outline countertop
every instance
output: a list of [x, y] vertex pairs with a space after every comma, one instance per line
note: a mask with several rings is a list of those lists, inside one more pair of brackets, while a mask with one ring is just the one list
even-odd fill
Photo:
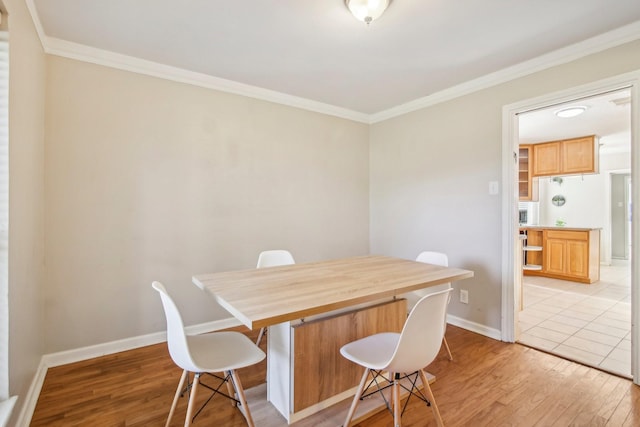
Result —
[[601, 230], [601, 227], [584, 227], [562, 226], [558, 226], [536, 225], [520, 225], [520, 229], [535, 229], [539, 230], [548, 229], [557, 230], [578, 231], [582, 231]]

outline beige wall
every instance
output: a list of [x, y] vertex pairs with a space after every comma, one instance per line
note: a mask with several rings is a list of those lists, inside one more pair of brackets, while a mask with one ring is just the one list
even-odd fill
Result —
[[[44, 194], [44, 136], [45, 56], [23, 0], [3, 0], [9, 13], [10, 53], [9, 122], [10, 201], [9, 220], [9, 298], [10, 302], [9, 317], [9, 381], [10, 393], [25, 396], [43, 353], [43, 300], [42, 296], [44, 228], [43, 220]], [[14, 411], [14, 419], [19, 411], [17, 407]], [[18, 400], [18, 408], [24, 401]]]
[[449, 313], [494, 329], [501, 329], [501, 196], [488, 195], [489, 181], [501, 181], [502, 107], [508, 104], [640, 69], [640, 42], [637, 41], [447, 102], [373, 125], [371, 129], [370, 169], [371, 205], [371, 252], [413, 258], [422, 250], [439, 250], [449, 253], [450, 264], [475, 270], [475, 278], [453, 285], [469, 289], [469, 305], [459, 304], [457, 290], [453, 296]]
[[164, 319], [157, 295], [150, 287], [152, 280], [160, 280], [176, 295], [188, 325], [231, 316], [191, 283], [192, 274], [254, 267], [260, 250], [286, 247], [301, 262], [368, 253], [369, 243], [369, 129], [367, 125], [275, 104], [52, 56], [48, 60], [46, 119], [46, 323], [46, 352], [55, 352], [164, 330]]

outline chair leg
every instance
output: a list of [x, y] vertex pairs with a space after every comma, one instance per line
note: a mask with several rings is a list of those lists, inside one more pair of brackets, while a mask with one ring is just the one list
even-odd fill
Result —
[[444, 427], [444, 425], [433, 394], [429, 384], [428, 379], [424, 371], [422, 368], [419, 372], [421, 380], [423, 384], [423, 390], [427, 393], [427, 397], [430, 402], [438, 427]]
[[350, 422], [354, 415], [363, 392], [367, 380], [371, 369], [366, 368], [362, 378], [355, 395], [353, 401], [349, 410], [343, 427], [349, 427]]
[[393, 398], [393, 407], [394, 427], [401, 427], [401, 412], [400, 391], [400, 387], [399, 380], [394, 372], [393, 377], [393, 384], [392, 388]]
[[[230, 381], [226, 381], [226, 385], [228, 394], [231, 398], [235, 398], [235, 391], [233, 387], [231, 379]], [[238, 406], [236, 400], [230, 399], [230, 404], [234, 407]], [[222, 374], [226, 377], [225, 378], [229, 375], [231, 375], [231, 371], [226, 371]]]
[[193, 383], [191, 388], [186, 417], [185, 420], [185, 427], [189, 427], [191, 425], [195, 403], [196, 393], [199, 382], [200, 373], [195, 373]]
[[265, 329], [264, 327], [260, 329], [258, 337], [256, 341], [256, 346], [259, 346], [264, 335], [266, 331], [266, 327]]
[[452, 361], [453, 361], [453, 358], [449, 347], [447, 342], [446, 337], [443, 336], [443, 342], [445, 346], [445, 348], [448, 354], [448, 358]]
[[255, 427], [245, 396], [244, 391], [240, 379], [235, 370], [230, 371], [233, 380], [237, 395], [241, 405], [244, 410], [244, 415], [247, 421], [248, 427]]
[[188, 370], [183, 370], [173, 401], [165, 426], [165, 427], [169, 427], [172, 417], [173, 417], [178, 400], [182, 392], [183, 387], [188, 374]]

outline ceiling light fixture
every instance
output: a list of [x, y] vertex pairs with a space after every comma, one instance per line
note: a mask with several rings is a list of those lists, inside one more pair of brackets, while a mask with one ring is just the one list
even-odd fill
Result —
[[622, 106], [630, 104], [631, 100], [631, 98], [630, 96], [626, 96], [621, 98], [613, 99], [609, 102], [611, 102], [617, 106]]
[[587, 106], [573, 106], [565, 108], [555, 111], [555, 115], [558, 117], [565, 118], [569, 118], [577, 116], [583, 113], [587, 110]]
[[345, 0], [345, 4], [355, 18], [369, 25], [374, 20], [380, 17], [388, 7], [392, 0]]

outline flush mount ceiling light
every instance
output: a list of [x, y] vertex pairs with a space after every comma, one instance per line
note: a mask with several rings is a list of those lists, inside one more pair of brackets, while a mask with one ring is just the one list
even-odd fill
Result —
[[387, 8], [391, 2], [391, 0], [345, 0], [345, 4], [354, 16], [357, 19], [369, 25], [374, 20], [379, 18]]
[[583, 113], [587, 110], [587, 106], [573, 106], [565, 108], [555, 111], [555, 115], [562, 118], [569, 118], [577, 116]]

